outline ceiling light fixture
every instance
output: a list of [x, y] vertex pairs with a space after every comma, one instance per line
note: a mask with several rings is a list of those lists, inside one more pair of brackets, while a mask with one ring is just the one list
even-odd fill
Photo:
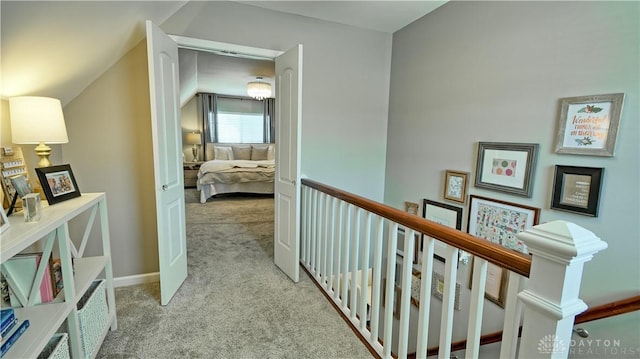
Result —
[[247, 92], [249, 96], [258, 100], [262, 100], [266, 98], [271, 97], [272, 92], [271, 89], [271, 84], [260, 80], [264, 79], [261, 77], [256, 77], [256, 81], [249, 82], [247, 86]]

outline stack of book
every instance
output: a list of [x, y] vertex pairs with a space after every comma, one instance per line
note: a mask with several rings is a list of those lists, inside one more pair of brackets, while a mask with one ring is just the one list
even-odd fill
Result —
[[16, 343], [21, 336], [28, 328], [30, 324], [28, 320], [19, 320], [13, 308], [2, 308], [0, 311], [0, 358], [10, 349], [12, 345]]

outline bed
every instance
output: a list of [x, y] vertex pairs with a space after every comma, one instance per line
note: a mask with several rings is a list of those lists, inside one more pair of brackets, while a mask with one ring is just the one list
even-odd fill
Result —
[[211, 197], [219, 194], [232, 193], [251, 193], [270, 194], [274, 193], [275, 163], [275, 149], [273, 144], [247, 145], [224, 145], [214, 144], [214, 159], [204, 162], [200, 167], [196, 186], [200, 193], [200, 202], [205, 203]]

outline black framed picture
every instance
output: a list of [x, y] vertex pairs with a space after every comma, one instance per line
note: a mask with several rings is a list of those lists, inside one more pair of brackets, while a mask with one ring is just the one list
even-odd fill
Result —
[[598, 209], [599, 199], [604, 169], [602, 168], [555, 165], [553, 193], [551, 204], [551, 209], [561, 210], [590, 216], [597, 217], [598, 213]]
[[37, 168], [35, 169], [47, 200], [50, 205], [71, 199], [80, 196], [81, 194], [70, 166], [69, 164], [65, 164], [63, 165]]

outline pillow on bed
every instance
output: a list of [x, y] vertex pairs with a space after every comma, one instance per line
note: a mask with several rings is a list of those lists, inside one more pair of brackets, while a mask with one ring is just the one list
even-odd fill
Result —
[[219, 160], [232, 160], [234, 159], [233, 152], [231, 147], [221, 146], [215, 146], [214, 149], [214, 159]]
[[266, 146], [252, 146], [251, 153], [251, 160], [267, 160], [268, 158], [268, 149], [270, 149]]
[[241, 146], [237, 145], [235, 145], [231, 147], [233, 152], [233, 159], [238, 160], [251, 160], [251, 146], [249, 145], [245, 145]]

